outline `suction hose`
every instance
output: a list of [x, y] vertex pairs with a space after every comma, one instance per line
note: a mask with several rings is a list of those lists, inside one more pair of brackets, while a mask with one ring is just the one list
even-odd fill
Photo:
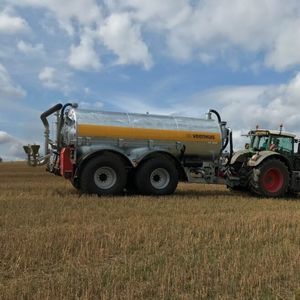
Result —
[[222, 122], [222, 120], [220, 114], [215, 110], [210, 108], [209, 113], [214, 113], [212, 114], [216, 115], [217, 119], [222, 131], [222, 137], [223, 135], [223, 129], [225, 128], [227, 131], [226, 137], [223, 143], [222, 144], [221, 153], [225, 150], [229, 143], [229, 146], [230, 144], [228, 163], [227, 161], [227, 166], [229, 165], [233, 155], [233, 139], [232, 130], [225, 127], [226, 126], [226, 122]]
[[48, 153], [49, 155], [49, 150], [48, 146], [49, 142], [49, 133], [50, 135], [49, 124], [47, 118], [49, 116], [59, 110], [63, 107], [61, 103], [60, 103], [58, 104], [57, 104], [41, 114], [40, 118], [42, 121], [44, 125], [45, 129], [44, 133], [45, 141], [45, 157]]

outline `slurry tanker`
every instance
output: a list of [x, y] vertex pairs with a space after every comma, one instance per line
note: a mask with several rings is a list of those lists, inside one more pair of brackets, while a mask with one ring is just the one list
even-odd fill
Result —
[[[275, 197], [300, 190], [300, 156], [294, 153], [294, 144], [298, 142], [293, 135], [275, 131], [258, 130], [249, 132], [250, 142], [244, 150], [233, 153], [232, 132], [216, 110], [210, 110], [203, 119], [186, 117], [114, 112], [96, 111], [80, 109], [76, 103], [68, 103], [63, 105], [59, 103], [40, 115], [45, 129], [45, 153], [41, 156], [39, 152], [40, 145], [30, 145], [24, 146], [29, 166], [45, 165], [48, 172], [68, 179], [75, 188], [85, 193], [103, 195], [115, 195], [130, 192], [148, 195], [168, 195], [174, 192], [179, 181], [194, 183], [225, 184], [232, 190], [246, 189], [264, 196]], [[50, 138], [50, 129], [49, 118], [55, 118], [54, 138]], [[279, 141], [275, 149], [271, 149], [271, 145], [275, 140]]]

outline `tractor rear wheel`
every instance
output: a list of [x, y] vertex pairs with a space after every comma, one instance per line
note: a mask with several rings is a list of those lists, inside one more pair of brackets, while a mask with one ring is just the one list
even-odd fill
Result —
[[287, 192], [289, 185], [289, 172], [286, 165], [281, 161], [277, 159], [272, 159], [266, 161], [253, 170], [252, 177], [250, 183], [252, 191], [262, 196], [271, 197], [282, 197]]
[[150, 195], [156, 195], [156, 196], [172, 194], [175, 190], [177, 186], [179, 178], [177, 169], [175, 165], [172, 161], [167, 158], [161, 157], [155, 157], [157, 158], [152, 158], [144, 162], [137, 170], [135, 177], [135, 184], [138, 190], [141, 194]]
[[114, 154], [104, 154], [94, 158], [90, 160], [84, 168], [81, 175], [81, 187], [83, 191], [90, 194], [107, 195], [112, 195], [121, 194], [125, 187], [127, 179], [127, 174], [124, 163], [120, 157]]

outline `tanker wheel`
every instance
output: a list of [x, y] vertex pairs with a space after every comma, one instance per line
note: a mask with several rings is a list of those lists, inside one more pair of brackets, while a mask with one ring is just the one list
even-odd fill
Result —
[[278, 159], [271, 159], [273, 160], [268, 160], [257, 167], [259, 171], [257, 176], [252, 175], [251, 181], [252, 191], [260, 195], [268, 197], [282, 197], [287, 192], [289, 185], [289, 172], [286, 165]]
[[159, 196], [172, 194], [175, 190], [177, 186], [179, 178], [178, 177], [178, 172], [174, 164], [167, 158], [158, 157], [156, 158], [152, 158], [143, 163], [137, 170], [135, 177], [135, 184], [139, 192], [139, 193], [147, 195], [155, 195]]
[[127, 178], [127, 174], [124, 163], [120, 157], [114, 154], [104, 154], [90, 160], [84, 168], [81, 175], [81, 187], [83, 191], [90, 194], [107, 195], [114, 195], [121, 194], [125, 187]]

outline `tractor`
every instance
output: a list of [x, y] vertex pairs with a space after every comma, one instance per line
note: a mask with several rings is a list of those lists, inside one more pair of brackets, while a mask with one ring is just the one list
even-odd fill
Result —
[[232, 157], [227, 172], [227, 187], [233, 190], [248, 190], [258, 195], [266, 197], [281, 197], [288, 194], [295, 194], [300, 192], [300, 150], [299, 141], [294, 134], [283, 132], [281, 124], [280, 130], [265, 130], [257, 128], [251, 131], [246, 135], [250, 138], [250, 142], [245, 145], [245, 149], [235, 152]]

